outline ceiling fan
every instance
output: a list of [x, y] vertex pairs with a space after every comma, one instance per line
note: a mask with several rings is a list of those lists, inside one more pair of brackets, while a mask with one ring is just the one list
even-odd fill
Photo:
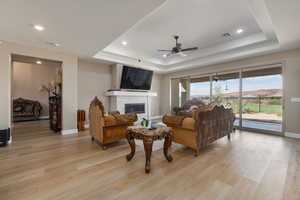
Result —
[[166, 57], [176, 54], [182, 55], [183, 56], [187, 56], [184, 53], [184, 52], [193, 51], [198, 49], [198, 47], [194, 47], [182, 49], [182, 44], [180, 43], [178, 43], [179, 36], [177, 35], [175, 35], [174, 38], [176, 42], [174, 47], [170, 50], [166, 50], [160, 49], [157, 51], [164, 52], [168, 52], [170, 53], [163, 55]]

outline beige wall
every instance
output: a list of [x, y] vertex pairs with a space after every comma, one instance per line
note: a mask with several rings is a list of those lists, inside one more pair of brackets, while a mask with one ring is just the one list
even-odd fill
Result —
[[77, 104], [77, 83], [78, 63], [77, 56], [75, 56], [43, 49], [25, 46], [7, 42], [3, 42], [0, 46], [0, 114], [0, 128], [6, 128], [11, 127], [11, 79], [12, 81], [11, 55], [14, 54], [29, 56], [34, 57], [60, 61], [62, 62], [63, 76], [63, 130], [72, 130], [77, 128], [77, 116], [76, 114], [78, 105]]
[[157, 96], [155, 97], [151, 97], [151, 115], [152, 117], [156, 117], [161, 115], [160, 99], [161, 93], [161, 85], [162, 75], [160, 74], [154, 73], [152, 81], [151, 91], [157, 93]]
[[13, 62], [13, 76], [12, 91], [12, 95], [13, 99], [19, 98], [19, 97], [32, 100], [39, 101], [42, 106], [41, 116], [49, 116], [49, 106], [48, 93], [45, 91], [40, 91], [41, 85], [48, 85], [54, 78], [56, 74], [56, 70], [62, 66], [57, 63], [50, 64], [50, 63], [41, 65], [17, 62]]
[[167, 74], [164, 75], [161, 85], [161, 92], [165, 95], [161, 95], [161, 103], [162, 113], [170, 113], [170, 78], [173, 77], [194, 75], [210, 73], [227, 70], [236, 69], [247, 67], [257, 66], [271, 64], [280, 62], [284, 64], [283, 73], [285, 96], [284, 104], [285, 106], [285, 118], [286, 132], [296, 133], [300, 133], [300, 103], [291, 102], [291, 97], [300, 97], [300, 49], [277, 53], [268, 55], [255, 57], [227, 63], [203, 67]]
[[79, 60], [78, 65], [78, 108], [86, 111], [86, 116], [88, 113], [90, 103], [96, 95], [102, 101], [106, 109], [109, 107], [109, 102], [108, 97], [104, 97], [104, 92], [111, 88], [111, 79], [112, 77], [111, 72], [111, 68], [109, 65], [105, 64], [88, 61], [83, 60]]
[[[106, 109], [110, 108], [109, 107], [109, 98], [104, 96], [104, 92], [112, 88], [112, 67], [109, 65], [80, 59], [78, 63], [78, 108], [86, 111], [86, 116], [88, 116], [89, 105], [92, 100], [97, 95], [103, 103]], [[151, 116], [160, 116], [160, 89], [161, 75], [154, 73], [152, 84], [151, 91], [159, 93], [157, 97], [152, 97], [151, 102], [152, 100], [151, 109]]]

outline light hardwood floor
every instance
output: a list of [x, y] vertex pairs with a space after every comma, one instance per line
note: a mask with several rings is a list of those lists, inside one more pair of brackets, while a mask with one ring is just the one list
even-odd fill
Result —
[[97, 199], [141, 200], [145, 199], [166, 200], [200, 199], [207, 200], [221, 199], [230, 200], [278, 200], [282, 199], [289, 200], [300, 200], [300, 141], [275, 136], [236, 131], [232, 136], [231, 142], [225, 138], [218, 141], [202, 151], [198, 157], [194, 157], [192, 150], [178, 145], [173, 145], [171, 151], [174, 159], [171, 164], [166, 161], [159, 143], [152, 155], [151, 174], [144, 174], [144, 167], [145, 158], [142, 146], [138, 145], [136, 155], [130, 163], [126, 161], [125, 156], [130, 150], [126, 140], [104, 151], [96, 144], [92, 144], [87, 131], [77, 135], [61, 136], [48, 130], [48, 121], [17, 123], [13, 131], [13, 142], [8, 148], [0, 148], [0, 200], [56, 200]]

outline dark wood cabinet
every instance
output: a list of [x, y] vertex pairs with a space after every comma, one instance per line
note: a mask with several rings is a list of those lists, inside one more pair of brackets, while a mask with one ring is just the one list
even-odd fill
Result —
[[62, 130], [62, 100], [61, 96], [53, 96], [49, 97], [49, 109], [50, 123], [50, 127], [53, 131], [58, 132]]

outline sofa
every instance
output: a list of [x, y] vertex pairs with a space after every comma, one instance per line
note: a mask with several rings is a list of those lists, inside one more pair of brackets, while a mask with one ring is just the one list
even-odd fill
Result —
[[230, 135], [233, 130], [233, 125], [235, 117], [232, 108], [211, 104], [213, 105], [207, 106], [200, 106], [190, 114], [192, 116], [168, 115], [163, 116], [163, 122], [168, 126], [173, 128], [173, 142], [181, 144], [189, 147], [195, 150], [195, 156], [198, 156], [200, 149], [204, 148], [213, 142], [222, 137], [227, 136], [230, 140]]
[[127, 127], [133, 125], [137, 120], [137, 114], [134, 113], [130, 114], [121, 114], [118, 112], [114, 112], [106, 114], [105, 113], [104, 107], [101, 101], [97, 98], [96, 96], [92, 102], [91, 102], [89, 110], [89, 121], [90, 125], [89, 129], [92, 140], [98, 143], [104, 150], [107, 148], [107, 144], [121, 140], [126, 138]]
[[32, 120], [38, 120], [41, 114], [42, 108], [41, 104], [37, 101], [30, 100], [28, 99], [18, 98], [13, 100], [13, 120], [14, 122]]

